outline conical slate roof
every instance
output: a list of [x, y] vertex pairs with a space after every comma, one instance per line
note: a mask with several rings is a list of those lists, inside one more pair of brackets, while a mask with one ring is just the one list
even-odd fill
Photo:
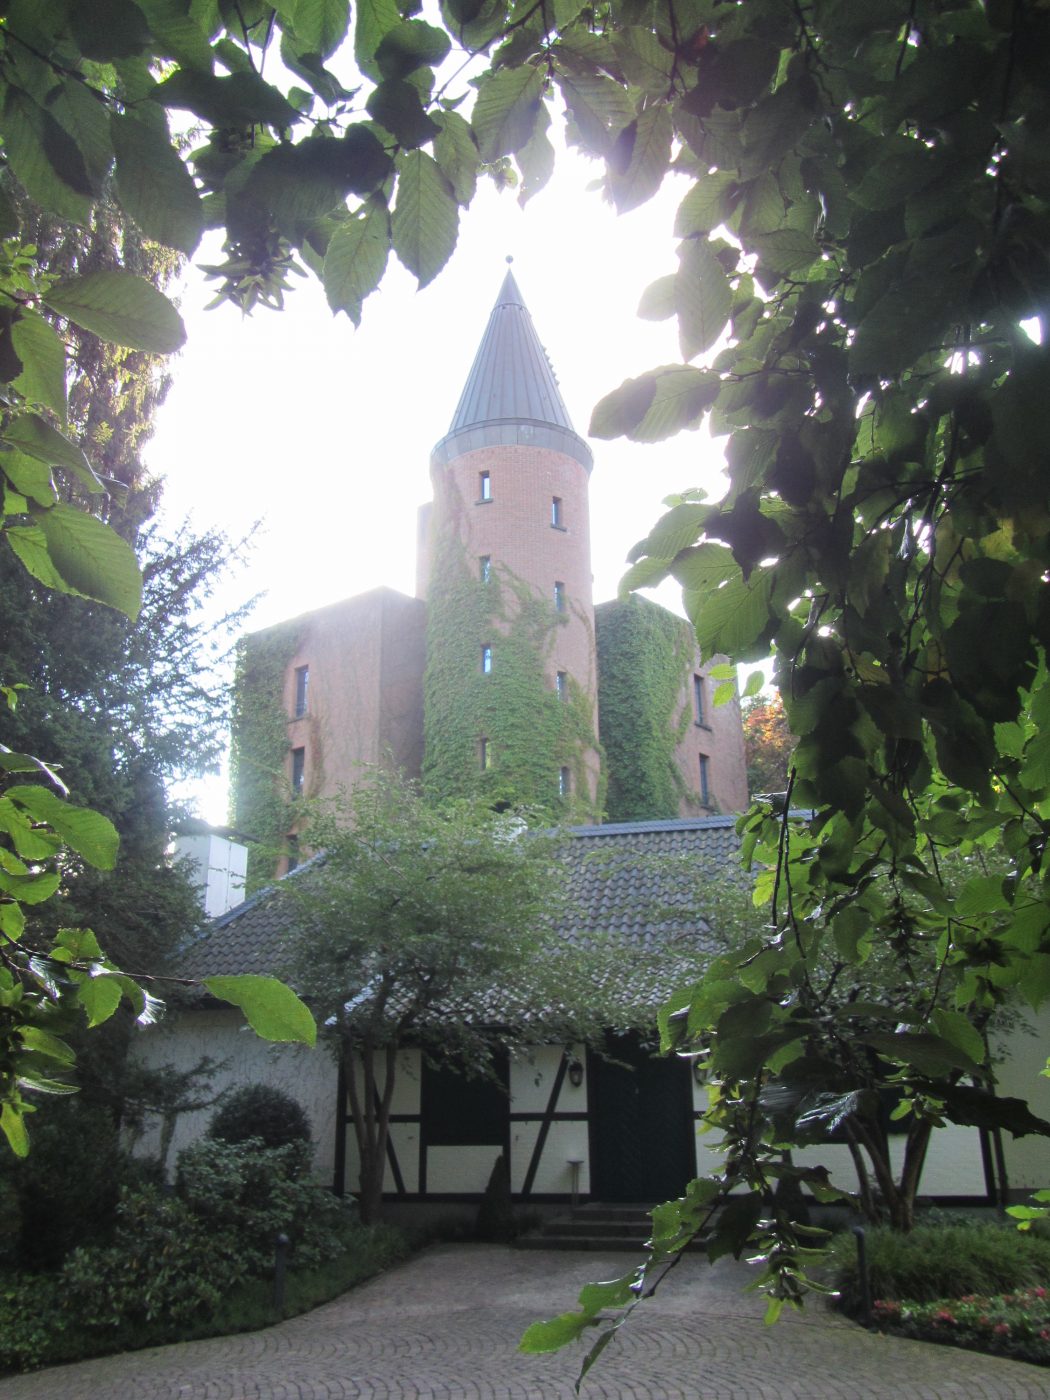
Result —
[[508, 269], [447, 435], [436, 445], [431, 458], [438, 463], [447, 463], [466, 452], [494, 445], [522, 445], [552, 448], [572, 457], [590, 471], [592, 452], [574, 430], [549, 360], [539, 339], [512, 272]]

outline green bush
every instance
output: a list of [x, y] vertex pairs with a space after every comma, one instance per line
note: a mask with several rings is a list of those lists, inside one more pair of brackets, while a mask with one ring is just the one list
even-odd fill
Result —
[[[1050, 1284], [1050, 1241], [998, 1225], [965, 1222], [920, 1225], [907, 1235], [882, 1227], [867, 1230], [867, 1250], [873, 1299], [920, 1303], [967, 1296], [1013, 1293], [1032, 1286]], [[855, 1238], [845, 1233], [836, 1237], [830, 1249], [830, 1262], [842, 1309], [853, 1314], [861, 1308]]]
[[310, 1143], [311, 1127], [306, 1113], [294, 1098], [283, 1091], [265, 1084], [246, 1085], [230, 1093], [212, 1117], [207, 1131], [210, 1138], [233, 1144], [259, 1138], [267, 1148], [279, 1148], [295, 1142]]
[[283, 1233], [290, 1239], [292, 1255], [299, 1267], [312, 1268], [338, 1253], [357, 1213], [354, 1203], [338, 1199], [308, 1176], [311, 1154], [309, 1146], [297, 1141], [278, 1148], [265, 1148], [257, 1138], [234, 1144], [205, 1139], [179, 1154], [175, 1183], [176, 1194], [198, 1220], [214, 1234], [226, 1236], [252, 1273], [263, 1273], [272, 1266], [276, 1234]]
[[100, 1106], [77, 1097], [46, 1100], [31, 1121], [32, 1153], [24, 1162], [7, 1155], [0, 1159], [6, 1253], [19, 1267], [34, 1270], [54, 1269], [77, 1245], [105, 1240], [113, 1226], [119, 1189], [126, 1176], [128, 1163], [119, 1146], [117, 1131], [110, 1112]]
[[231, 1288], [250, 1274], [249, 1262], [235, 1237], [211, 1230], [185, 1202], [153, 1186], [123, 1192], [112, 1245], [88, 1246], [73, 1251], [60, 1271], [67, 1304], [79, 1324], [87, 1328], [113, 1328], [125, 1323], [139, 1324], [161, 1318], [180, 1324], [216, 1307]]

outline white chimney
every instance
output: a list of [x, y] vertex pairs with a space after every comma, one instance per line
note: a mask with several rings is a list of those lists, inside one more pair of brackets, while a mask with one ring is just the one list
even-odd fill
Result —
[[196, 881], [201, 904], [209, 920], [221, 915], [243, 901], [247, 859], [247, 849], [244, 845], [214, 833], [177, 836], [174, 845], [175, 859], [187, 859], [196, 866]]

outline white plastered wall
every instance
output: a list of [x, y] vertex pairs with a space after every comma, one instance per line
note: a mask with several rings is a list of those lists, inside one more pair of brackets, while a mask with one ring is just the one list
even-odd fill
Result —
[[[420, 1115], [421, 1056], [419, 1050], [406, 1050], [399, 1053], [390, 1115]], [[419, 1191], [419, 1141], [420, 1125], [418, 1121], [410, 1123], [391, 1122], [390, 1140], [397, 1158], [406, 1192], [413, 1195]], [[346, 1190], [356, 1192], [359, 1183], [360, 1161], [353, 1124], [347, 1123], [346, 1128]], [[392, 1194], [398, 1188], [387, 1156], [383, 1192]]]
[[[590, 1192], [589, 1136], [587, 1120], [551, 1122], [531, 1190], [533, 1194], [569, 1194], [573, 1188], [573, 1161], [578, 1162], [578, 1190], [582, 1196]], [[536, 1046], [530, 1053], [512, 1060], [510, 1068], [510, 1110], [512, 1114], [545, 1114], [562, 1060], [563, 1046]], [[515, 1195], [522, 1192], [542, 1123], [537, 1119], [525, 1122], [511, 1121], [511, 1190]], [[586, 1077], [578, 1088], [565, 1075], [555, 1107], [555, 1113], [586, 1113], [588, 1107]], [[587, 1064], [584, 1046], [573, 1046], [570, 1053], [583, 1065]]]
[[[314, 1169], [321, 1180], [331, 1180], [334, 1144], [333, 1117], [336, 1095], [336, 1068], [332, 1056], [324, 1046], [273, 1045], [260, 1039], [245, 1024], [239, 1011], [221, 1009], [187, 1012], [140, 1032], [133, 1043], [132, 1054], [140, 1063], [156, 1068], [169, 1064], [177, 1071], [189, 1070], [205, 1055], [226, 1065], [212, 1080], [213, 1090], [265, 1083], [291, 1094], [309, 1116], [314, 1140]], [[204, 1134], [214, 1109], [179, 1115], [168, 1162], [169, 1172], [174, 1166], [177, 1153]], [[152, 1118], [135, 1149], [140, 1154], [157, 1153], [161, 1122]]]
[[[1038, 1013], [1027, 1013], [1003, 1046], [1002, 1062], [997, 1067], [998, 1084], [997, 1091], [1001, 1096], [1022, 1098], [1037, 1117], [1050, 1121], [1050, 1080], [1041, 1074], [1050, 1055], [1050, 1008], [1045, 1007]], [[1050, 1138], [1034, 1134], [1015, 1139], [1004, 1132], [1003, 1145], [1011, 1194], [1021, 1194], [1050, 1186]]]

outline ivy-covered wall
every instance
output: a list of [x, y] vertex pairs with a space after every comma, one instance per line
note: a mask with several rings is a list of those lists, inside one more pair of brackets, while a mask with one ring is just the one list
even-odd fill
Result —
[[684, 676], [694, 647], [689, 625], [655, 603], [634, 595], [631, 599], [600, 604], [595, 610], [599, 684], [598, 689], [601, 739], [605, 755], [608, 820], [615, 821], [674, 818], [678, 813], [685, 786], [674, 760], [675, 749], [690, 722], [688, 707], [675, 714], [681, 698]]
[[[533, 807], [559, 820], [591, 821], [600, 814], [604, 800], [601, 781], [595, 801], [590, 800], [595, 755], [599, 752], [591, 699], [570, 676], [567, 697], [561, 700], [551, 683], [553, 646], [558, 629], [572, 614], [557, 612], [548, 598], [540, 596], [525, 582], [495, 563], [487, 582], [470, 573], [462, 550], [446, 546], [437, 552], [428, 597], [427, 663], [424, 700], [424, 784], [427, 794], [437, 800], [469, 795]], [[565, 800], [558, 796], [558, 775], [563, 766], [571, 771], [571, 793]], [[485, 643], [492, 646], [492, 671], [483, 674], [480, 651]], [[483, 736], [488, 742], [491, 766], [482, 770], [479, 742]]]
[[289, 829], [292, 800], [285, 768], [289, 745], [284, 692], [284, 676], [300, 642], [300, 622], [279, 625], [243, 638], [239, 645], [235, 676], [231, 736], [230, 780], [232, 825], [253, 839], [248, 845], [247, 895], [272, 879], [276, 856]]

